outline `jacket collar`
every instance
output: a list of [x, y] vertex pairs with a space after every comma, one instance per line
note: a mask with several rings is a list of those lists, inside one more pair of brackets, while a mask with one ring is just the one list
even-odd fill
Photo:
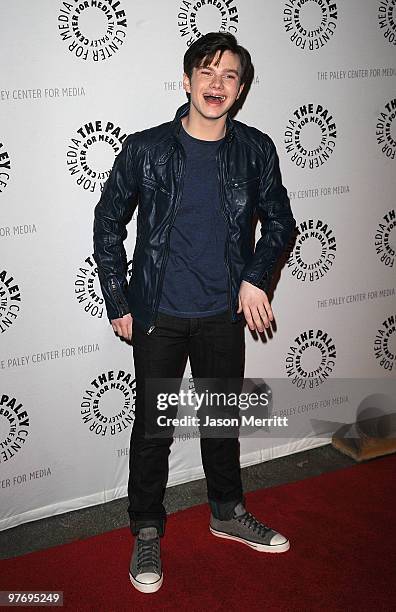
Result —
[[[175, 116], [171, 124], [171, 128], [175, 136], [178, 134], [181, 128], [181, 118], [187, 115], [189, 111], [190, 105], [189, 101], [178, 108], [176, 112]], [[234, 132], [234, 123], [228, 113], [226, 121], [226, 129], [225, 140], [229, 141], [233, 138]]]

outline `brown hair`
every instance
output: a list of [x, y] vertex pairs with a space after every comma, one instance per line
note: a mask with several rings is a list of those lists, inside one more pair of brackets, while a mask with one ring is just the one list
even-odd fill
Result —
[[220, 61], [224, 51], [228, 50], [239, 56], [241, 67], [241, 75], [240, 80], [242, 84], [249, 80], [251, 74], [253, 69], [250, 53], [245, 48], [238, 44], [236, 38], [232, 34], [223, 32], [211, 32], [199, 38], [189, 47], [184, 56], [183, 66], [185, 74], [191, 79], [193, 69], [201, 66], [206, 67], [211, 64], [218, 51], [220, 51], [219, 57], [216, 66]]

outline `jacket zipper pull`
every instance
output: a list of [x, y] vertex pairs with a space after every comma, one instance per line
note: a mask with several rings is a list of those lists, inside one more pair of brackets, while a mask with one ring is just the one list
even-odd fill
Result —
[[152, 325], [147, 332], [147, 335], [151, 334], [152, 332], [155, 328], [155, 327], [156, 326]]

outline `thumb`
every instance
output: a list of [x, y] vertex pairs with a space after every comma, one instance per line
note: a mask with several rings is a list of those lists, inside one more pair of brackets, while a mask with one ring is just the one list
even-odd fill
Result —
[[242, 310], [242, 308], [240, 296], [238, 296], [238, 304], [239, 304], [238, 308], [237, 313], [240, 313]]

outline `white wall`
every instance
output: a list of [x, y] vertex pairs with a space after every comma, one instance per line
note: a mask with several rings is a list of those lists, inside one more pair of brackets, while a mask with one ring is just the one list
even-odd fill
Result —
[[[0, 110], [0, 382], [0, 529], [126, 495], [129, 438], [133, 412], [134, 388], [131, 348], [115, 338], [107, 319], [92, 258], [92, 212], [123, 135], [170, 119], [186, 98], [181, 87], [182, 57], [196, 27], [203, 33], [221, 28], [232, 31], [251, 52], [257, 74], [239, 119], [269, 133], [277, 144], [285, 185], [289, 189], [293, 210], [302, 229], [297, 248], [284, 268], [272, 301], [278, 329], [267, 342], [254, 339], [247, 328], [247, 377], [272, 379], [276, 414], [289, 416], [290, 428], [285, 435], [242, 438], [242, 461], [244, 465], [327, 442], [332, 428], [327, 422], [354, 422], [360, 403], [371, 394], [382, 392], [381, 407], [391, 411], [396, 366], [395, 313], [395, 210], [394, 185], [396, 141], [395, 44], [395, 10], [391, 0], [301, 1], [218, 0], [214, 2], [102, 0], [104, 11], [88, 1], [20, 0], [16, 3], [1, 3]], [[198, 440], [176, 440], [171, 455], [170, 485], [202, 477]], [[92, 418], [93, 400], [111, 371], [123, 381], [123, 388], [104, 391], [98, 407], [105, 421]], [[299, 384], [305, 385], [321, 361], [330, 377], [313, 390], [298, 388], [293, 379], [300, 358]], [[328, 152], [296, 157], [298, 141], [307, 150], [317, 148], [322, 138]], [[311, 111], [297, 141], [298, 118], [304, 105]], [[126, 251], [132, 256], [136, 217], [130, 225]], [[118, 428], [112, 427], [108, 419], [126, 408]], [[93, 123], [96, 143], [87, 139], [85, 124]], [[72, 27], [83, 31], [84, 43], [77, 42]], [[96, 175], [84, 173], [77, 161], [87, 164]], [[297, 28], [311, 30], [301, 37]]]

